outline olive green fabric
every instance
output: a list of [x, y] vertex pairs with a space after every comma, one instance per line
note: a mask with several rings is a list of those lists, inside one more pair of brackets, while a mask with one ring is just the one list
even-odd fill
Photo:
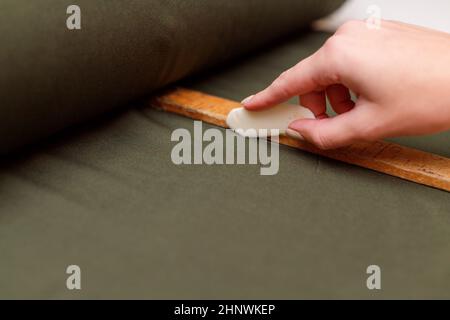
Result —
[[[0, 32], [2, 36], [0, 48], [0, 155], [71, 125], [75, 124], [149, 93], [153, 90], [198, 70], [259, 47], [286, 33], [298, 32], [312, 21], [336, 8], [342, 1], [331, 0], [321, 1], [319, 6], [315, 0], [245, 0], [233, 1], [211, 0], [135, 0], [131, 2], [120, 0], [38, 0], [1, 0], [0, 5]], [[69, 30], [66, 26], [66, 8], [74, 3], [81, 8], [81, 30]]]
[[[228, 166], [187, 165], [175, 166], [169, 157], [175, 143], [170, 141], [171, 132], [179, 127], [192, 130], [193, 120], [154, 110], [143, 102], [140, 107], [130, 109], [64, 135], [12, 159], [1, 166], [0, 174], [0, 298], [343, 298], [450, 298], [450, 194], [357, 167], [351, 166], [282, 146], [280, 150], [280, 172], [274, 176], [259, 176], [259, 167], [254, 165]], [[237, 63], [227, 65], [183, 84], [228, 98], [239, 99], [265, 86], [279, 73], [319, 47], [328, 35], [311, 33], [291, 40]], [[450, 156], [448, 145], [450, 134], [408, 139], [404, 143]], [[382, 272], [382, 291], [369, 291], [366, 287], [366, 267], [373, 264], [380, 265]], [[80, 265], [82, 273], [82, 291], [66, 290], [66, 267], [73, 264]]]

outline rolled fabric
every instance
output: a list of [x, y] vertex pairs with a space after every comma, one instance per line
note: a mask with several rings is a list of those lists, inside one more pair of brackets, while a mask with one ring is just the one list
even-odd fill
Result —
[[[312, 21], [331, 12], [344, 1], [338, 0], [241, 0], [237, 1], [211, 0], [137, 0], [130, 1], [116, 0], [38, 0], [1, 0], [0, 5], [0, 153], [4, 154], [24, 145], [119, 106], [199, 70], [262, 46], [278, 37], [305, 27]], [[69, 30], [65, 22], [69, 15], [66, 10], [71, 4], [80, 7], [81, 29]]]

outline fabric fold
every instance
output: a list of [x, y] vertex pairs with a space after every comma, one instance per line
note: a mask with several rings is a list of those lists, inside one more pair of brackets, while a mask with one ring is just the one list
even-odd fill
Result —
[[[20, 0], [3, 0], [0, 4], [0, 32], [3, 38], [0, 48], [0, 153], [4, 154], [24, 145], [110, 110], [124, 105], [131, 100], [138, 98], [201, 69], [218, 64], [231, 58], [258, 48], [281, 36], [305, 28], [314, 20], [329, 13], [344, 1], [328, 0], [318, 2], [313, 0], [243, 0], [239, 1], [207, 0], [136, 0], [132, 1], [110, 0], [42, 0], [38, 1]], [[69, 30], [66, 25], [67, 6], [77, 4], [81, 11], [81, 30]]]

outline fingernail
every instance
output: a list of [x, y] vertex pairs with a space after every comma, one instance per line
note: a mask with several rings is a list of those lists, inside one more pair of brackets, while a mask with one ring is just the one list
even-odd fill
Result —
[[298, 140], [304, 140], [303, 136], [301, 134], [294, 130], [288, 128], [287, 130], [286, 128], [286, 132], [285, 130], [287, 136]]
[[241, 103], [242, 104], [244, 105], [250, 102], [254, 96], [255, 95], [252, 95], [242, 100]]

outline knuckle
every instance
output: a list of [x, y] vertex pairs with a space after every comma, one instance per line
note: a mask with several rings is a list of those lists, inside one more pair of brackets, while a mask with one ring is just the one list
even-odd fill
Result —
[[335, 76], [331, 80], [337, 83], [339, 82], [339, 76], [342, 72], [342, 67], [347, 59], [348, 54], [346, 51], [346, 45], [343, 39], [337, 36], [332, 36], [334, 37], [329, 38], [324, 45], [323, 49], [324, 49], [322, 58], [326, 61], [326, 65], [329, 66], [330, 76]]
[[280, 94], [280, 95], [287, 96], [289, 93], [289, 89], [288, 91], [289, 86], [288, 71], [286, 71], [282, 73], [271, 85], [272, 90]]
[[368, 124], [357, 129], [355, 129], [355, 134], [354, 132], [355, 137], [359, 140], [366, 141], [375, 141], [379, 139], [379, 129], [377, 124]]
[[379, 139], [380, 135], [379, 133], [384, 131], [383, 128], [386, 123], [392, 123], [393, 126], [396, 121], [389, 121], [387, 116], [380, 115], [376, 110], [379, 109], [375, 107], [366, 109], [357, 122], [353, 122], [349, 129], [349, 130], [354, 138], [359, 141], [374, 141]]
[[287, 70], [283, 72], [279, 75], [279, 76], [275, 82], [281, 84], [283, 84], [287, 82], [288, 74], [289, 71]]
[[344, 23], [337, 29], [336, 34], [345, 34], [355, 32], [353, 31], [359, 30], [364, 23], [360, 20], [349, 20]]
[[333, 145], [333, 143], [330, 138], [323, 134], [323, 133], [320, 128], [319, 126], [312, 136], [312, 141], [319, 149], [323, 150], [327, 150], [332, 149]]
[[332, 36], [326, 41], [323, 47], [328, 56], [332, 56], [341, 51], [342, 47], [343, 47], [341, 39], [337, 36]]

